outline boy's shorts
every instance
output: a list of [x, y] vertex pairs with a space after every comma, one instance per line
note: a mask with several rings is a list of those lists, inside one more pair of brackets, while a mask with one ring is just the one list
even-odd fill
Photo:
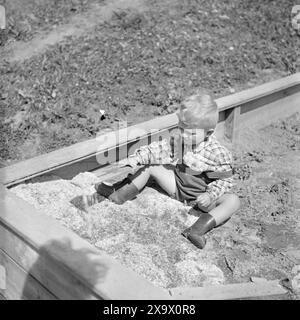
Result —
[[[196, 200], [198, 196], [206, 192], [208, 184], [220, 178], [226, 178], [232, 176], [232, 171], [220, 172], [205, 172], [199, 173], [190, 168], [183, 164], [177, 164], [174, 170], [176, 185], [177, 186], [176, 191], [175, 198], [182, 202], [187, 202], [191, 205], [196, 204]], [[207, 208], [198, 206], [201, 211], [209, 211], [216, 206], [216, 202], [214, 202]]]
[[177, 188], [176, 189], [176, 193], [175, 198], [182, 202], [191, 202], [196, 200], [198, 196], [205, 192], [206, 192], [208, 181], [203, 173], [196, 175], [192, 175], [185, 172], [181, 166], [176, 166], [174, 169], [175, 179]]

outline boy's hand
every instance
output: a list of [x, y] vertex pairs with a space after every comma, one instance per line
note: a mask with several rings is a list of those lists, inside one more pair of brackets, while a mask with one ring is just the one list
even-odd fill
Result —
[[209, 206], [211, 202], [210, 197], [208, 193], [205, 193], [201, 194], [201, 195], [197, 197], [197, 200], [200, 205], [204, 207], [208, 207]]
[[128, 159], [127, 158], [122, 160], [118, 162], [117, 162], [116, 166], [118, 167], [116, 168], [120, 168], [124, 167], [129, 166]]

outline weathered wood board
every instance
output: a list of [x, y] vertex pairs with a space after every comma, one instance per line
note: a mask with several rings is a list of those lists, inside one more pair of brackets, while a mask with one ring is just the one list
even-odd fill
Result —
[[57, 298], [52, 294], [34, 278], [26, 271], [19, 265], [8, 255], [2, 250], [0, 248], [0, 264], [5, 268], [6, 272], [6, 278], [5, 289], [0, 290], [0, 294], [7, 299], [12, 300], [20, 300], [18, 299], [27, 300], [54, 300]]
[[269, 296], [283, 295], [287, 293], [287, 290], [282, 287], [276, 279], [275, 281], [266, 281], [259, 283], [251, 283], [253, 282], [245, 283], [231, 284], [206, 287], [190, 288], [191, 287], [181, 288], [175, 288], [169, 291], [174, 299], [183, 300], [228, 300], [248, 298], [254, 298], [262, 296], [266, 297]]

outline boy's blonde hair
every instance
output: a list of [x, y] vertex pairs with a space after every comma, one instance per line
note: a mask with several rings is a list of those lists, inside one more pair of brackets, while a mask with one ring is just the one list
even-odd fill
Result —
[[218, 112], [218, 107], [211, 94], [209, 94], [207, 90], [200, 89], [194, 94], [183, 100], [178, 114], [179, 120], [186, 128], [194, 129], [201, 129], [208, 130], [215, 129], [217, 124], [219, 115]]

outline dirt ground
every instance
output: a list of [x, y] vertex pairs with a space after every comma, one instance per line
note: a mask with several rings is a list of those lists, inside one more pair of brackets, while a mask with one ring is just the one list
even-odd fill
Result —
[[[265, 2], [258, 0], [211, 0], [146, 0], [89, 0], [10, 0], [6, 1], [8, 28], [0, 34], [0, 162], [3, 166], [91, 138], [106, 130], [113, 130], [120, 120], [127, 120], [129, 125], [172, 112], [183, 97], [196, 87], [210, 88], [217, 97], [222, 96], [297, 72], [300, 66], [299, 53], [300, 37], [291, 25], [291, 11], [294, 0]], [[102, 121], [99, 110], [106, 110], [106, 118]]]
[[273, 124], [257, 132], [244, 128], [240, 146], [234, 154], [235, 160], [235, 185], [234, 190], [239, 196], [242, 202], [240, 210], [224, 225], [211, 231], [207, 236], [207, 244], [204, 250], [200, 250], [195, 247], [180, 234], [182, 230], [193, 223], [198, 217], [190, 211], [190, 207], [172, 199], [152, 188], [148, 187], [135, 199], [119, 206], [106, 200], [91, 207], [87, 213], [76, 208], [70, 201], [77, 195], [93, 192], [93, 184], [99, 180], [91, 173], [80, 174], [71, 180], [59, 180], [19, 185], [10, 190], [38, 208], [42, 208], [47, 213], [100, 249], [110, 254], [126, 266], [144, 277], [157, 286], [168, 288], [184, 286], [205, 286], [214, 284], [248, 282], [252, 276], [269, 279], [288, 279], [287, 284], [292, 284], [289, 299], [297, 298], [295, 288], [299, 289], [300, 203], [300, 113], [291, 117]]

